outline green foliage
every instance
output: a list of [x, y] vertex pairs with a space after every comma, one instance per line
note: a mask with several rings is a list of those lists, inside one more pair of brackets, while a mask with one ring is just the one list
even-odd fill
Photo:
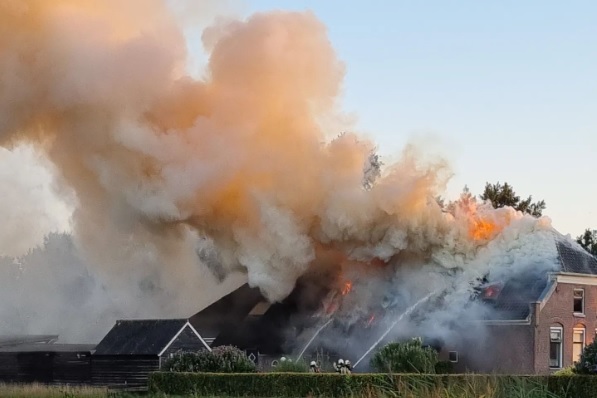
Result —
[[436, 351], [429, 347], [423, 347], [421, 339], [416, 338], [405, 342], [395, 343], [391, 343], [378, 350], [371, 360], [371, 366], [379, 372], [396, 373], [435, 373], [435, 367], [438, 361], [438, 355]]
[[582, 354], [580, 359], [574, 366], [574, 372], [577, 374], [593, 374], [597, 373], [597, 342], [595, 341], [586, 346]]
[[220, 372], [229, 373], [246, 373], [255, 372], [256, 370], [255, 364], [249, 359], [244, 351], [232, 346], [220, 346], [212, 349], [212, 355], [213, 355], [220, 360]]
[[532, 196], [529, 196], [527, 199], [521, 200], [520, 196], [516, 195], [511, 185], [507, 183], [502, 184], [499, 182], [495, 184], [486, 183], [484, 191], [480, 198], [485, 201], [490, 201], [495, 208], [501, 208], [505, 206], [510, 206], [521, 212], [529, 214], [536, 217], [540, 217], [543, 211], [546, 207], [545, 201], [532, 202]]
[[306, 362], [302, 361], [298, 361], [296, 362], [287, 360], [285, 361], [281, 361], [273, 370], [274, 372], [297, 373], [305, 373], [309, 371], [309, 367]]
[[438, 361], [435, 365], [435, 373], [438, 374], [449, 374], [453, 373], [453, 363], [449, 361]]
[[163, 369], [173, 372], [203, 372], [226, 373], [248, 373], [256, 371], [255, 364], [247, 358], [246, 354], [241, 350], [235, 347], [227, 346], [216, 347], [211, 351], [204, 350], [193, 353], [180, 353], [165, 363]]
[[296, 397], [315, 396], [338, 397], [349, 397], [456, 398], [594, 398], [597, 390], [597, 377], [587, 376], [523, 376], [467, 375], [379, 374], [353, 374], [348, 376], [331, 373], [272, 373], [238, 374], [182, 373], [170, 373], [159, 372], [150, 375], [149, 383], [150, 391], [156, 394], [208, 396]]
[[595, 397], [597, 389], [597, 377], [588, 375], [576, 375], [574, 376], [553, 376], [548, 378], [548, 390], [560, 398], [576, 398]]
[[586, 229], [583, 234], [576, 238], [577, 243], [578, 243], [587, 251], [592, 255], [597, 256], [597, 230]]
[[563, 368], [553, 373], [554, 376], [572, 376], [576, 374], [575, 369], [574, 371], [574, 366], [569, 366], [564, 368]]

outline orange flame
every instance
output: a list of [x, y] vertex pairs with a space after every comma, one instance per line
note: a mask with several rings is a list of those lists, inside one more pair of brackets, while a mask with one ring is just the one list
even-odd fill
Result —
[[341, 291], [342, 295], [344, 296], [348, 294], [352, 289], [352, 283], [351, 281], [347, 281], [344, 285]]
[[490, 239], [493, 235], [497, 228], [496, 224], [488, 220], [478, 219], [472, 221], [472, 225], [471, 225], [469, 233], [471, 238], [475, 240], [486, 240]]
[[325, 307], [324, 311], [326, 315], [330, 315], [335, 313], [338, 310], [339, 306], [337, 302], [333, 302], [331, 303]]
[[367, 321], [366, 326], [368, 327], [372, 324], [375, 319], [375, 314], [372, 314]]

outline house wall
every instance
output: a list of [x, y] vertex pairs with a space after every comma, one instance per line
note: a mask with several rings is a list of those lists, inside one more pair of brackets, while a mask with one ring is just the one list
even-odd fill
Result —
[[0, 382], [24, 382], [28, 383], [35, 382], [52, 384], [84, 384], [89, 383], [91, 379], [90, 370], [90, 352], [16, 352], [10, 352], [0, 353]]
[[90, 352], [67, 352], [63, 353], [56, 353], [53, 359], [53, 382], [59, 384], [70, 384], [68, 385], [78, 384], [83, 385], [91, 382], [91, 356]]
[[458, 362], [453, 364], [455, 372], [470, 372], [516, 374], [532, 374], [534, 369], [534, 348], [533, 344], [534, 330], [533, 325], [497, 324], [489, 325], [471, 327], [471, 335], [464, 339], [460, 338], [459, 344], [453, 345], [446, 345], [440, 352], [440, 360], [448, 360], [448, 351], [458, 351]]
[[[542, 310], [538, 313], [535, 334], [535, 372], [541, 374], [547, 374], [555, 370], [549, 368], [550, 327], [562, 325], [563, 329], [563, 368], [573, 364], [573, 353], [572, 348], [573, 330], [576, 325], [583, 325], [585, 329], [585, 345], [593, 341], [597, 327], [597, 286], [592, 286], [579, 284], [557, 283], [556, 288], [551, 295]], [[585, 289], [585, 307], [584, 316], [575, 315], [573, 311], [573, 291], [578, 288]]]
[[160, 365], [171, 356], [169, 354], [173, 354], [179, 351], [188, 352], [195, 352], [206, 348], [205, 346], [188, 325], [184, 329], [163, 354], [160, 361]]
[[91, 361], [91, 366], [92, 384], [98, 386], [105, 386], [113, 388], [140, 389], [147, 389], [148, 377], [149, 373], [159, 370], [159, 360], [157, 356], [146, 356], [124, 355], [119, 356], [97, 355], [93, 355]]
[[16, 351], [15, 353], [0, 353], [0, 382], [17, 382], [19, 373], [19, 365]]

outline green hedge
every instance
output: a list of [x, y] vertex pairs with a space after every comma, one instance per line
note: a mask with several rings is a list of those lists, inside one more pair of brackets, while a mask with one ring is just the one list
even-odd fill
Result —
[[[149, 391], [174, 395], [226, 396], [279, 397], [323, 396], [328, 397], [373, 396], [380, 392], [393, 395], [400, 390], [400, 396], [411, 397], [437, 396], [439, 391], [443, 396], [476, 397], [480, 395], [509, 398], [514, 396], [556, 398], [595, 398], [597, 390], [597, 376], [518, 376], [468, 375], [440, 375], [402, 374], [398, 375], [374, 374], [355, 374], [348, 376], [329, 373], [316, 374], [308, 373], [280, 373], [234, 374], [157, 372], [150, 375], [149, 382]], [[492, 395], [487, 395], [488, 390], [493, 391]]]

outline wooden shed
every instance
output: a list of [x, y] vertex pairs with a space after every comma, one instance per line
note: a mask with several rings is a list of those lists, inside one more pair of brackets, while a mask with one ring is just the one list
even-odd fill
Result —
[[49, 384], [70, 384], [74, 385], [89, 384], [91, 380], [91, 355], [94, 345], [60, 344], [27, 343], [0, 347], [0, 381], [5, 382], [31, 383], [35, 382]]
[[92, 358], [92, 384], [99, 386], [107, 386], [113, 388], [142, 389], [146, 388], [149, 373], [159, 370], [164, 360], [179, 351], [197, 351], [210, 348], [200, 335], [186, 319], [169, 319], [167, 320], [119, 320], [110, 331], [98, 345]]

